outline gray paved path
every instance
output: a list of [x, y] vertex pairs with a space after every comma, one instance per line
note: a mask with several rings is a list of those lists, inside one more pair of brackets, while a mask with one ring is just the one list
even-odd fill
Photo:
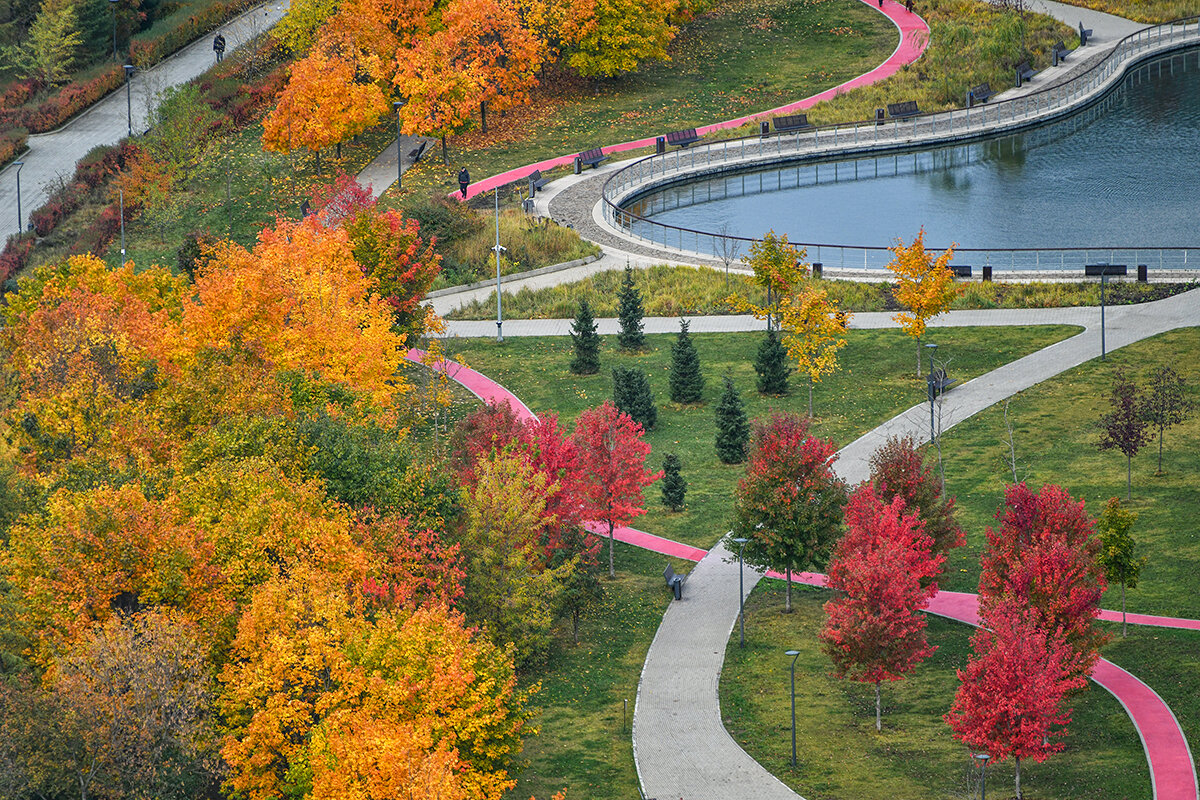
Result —
[[[125, 87], [108, 95], [55, 131], [29, 136], [27, 151], [18, 159], [25, 163], [20, 171], [22, 223], [27, 226], [30, 212], [44, 204], [53, 185], [72, 176], [76, 162], [95, 146], [115, 143], [128, 134], [130, 116], [134, 133], [145, 130], [151, 104], [165, 88], [184, 83], [201, 74], [213, 65], [212, 34], [207, 34], [148, 70], [135, 73], [130, 85], [129, 99]], [[220, 28], [227, 40], [227, 53], [231, 52], [254, 36], [272, 26], [284, 15], [291, 0], [282, 0], [259, 6]], [[17, 214], [16, 167], [11, 165], [0, 172], [0, 238], [17, 232]]]
[[[684, 600], [671, 605], [648, 652], [640, 681], [633, 726], [635, 760], [645, 796], [689, 800], [794, 800], [796, 796], [743, 751], [722, 726], [717, 688], [724, 652], [737, 617], [738, 567], [719, 544], [696, 566], [688, 580]], [[941, 418], [943, 431], [1013, 394], [1099, 356], [1099, 320], [1095, 317], [1083, 333], [1016, 361], [958, 387], [946, 395]], [[1200, 324], [1200, 289], [1155, 303], [1108, 309], [1106, 320], [1106, 342], [1109, 351], [1166, 331]], [[928, 405], [922, 404], [906, 411], [840, 451], [836, 471], [851, 484], [867, 478], [869, 455], [890, 435], [911, 434], [918, 442], [929, 439]], [[1027, 321], [1041, 314], [1047, 323], [1061, 321], [1054, 311], [1015, 315]], [[747, 594], [761, 575], [746, 570]], [[1082, 322], [1088, 310], [1075, 309], [1070, 316]], [[785, 659], [781, 658], [781, 681]]]

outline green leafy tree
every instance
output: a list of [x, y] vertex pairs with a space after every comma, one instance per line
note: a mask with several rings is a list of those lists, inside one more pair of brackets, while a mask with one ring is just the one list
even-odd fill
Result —
[[792, 370], [788, 363], [788, 356], [777, 331], [769, 329], [758, 349], [754, 367], [758, 377], [757, 385], [759, 393], [778, 396], [786, 394], [788, 390], [788, 378]]
[[1158, 447], [1158, 461], [1157, 474], [1162, 474], [1163, 446], [1163, 435], [1165, 430], [1184, 421], [1193, 409], [1193, 404], [1187, 396], [1187, 387], [1185, 382], [1171, 366], [1162, 366], [1153, 373], [1150, 380], [1149, 393], [1144, 406], [1144, 418], [1157, 431]]
[[673, 453], [665, 455], [663, 464], [662, 493], [662, 501], [665, 506], [672, 511], [681, 511], [684, 507], [687, 483], [681, 476], [681, 463], [679, 457]]
[[657, 410], [648, 377], [644, 371], [633, 368], [618, 367], [613, 369], [614, 404], [618, 410], [627, 414], [646, 431], [653, 430], [657, 421]]
[[159, 102], [150, 119], [150, 133], [144, 140], [145, 144], [156, 158], [170, 164], [186, 177], [199, 161], [206, 141], [205, 134], [218, 119], [218, 114], [202, 100], [199, 88], [192, 83], [167, 88], [159, 97]]
[[742, 463], [745, 459], [750, 436], [750, 424], [740, 396], [730, 378], [726, 376], [724, 380], [724, 389], [716, 407], [716, 448], [718, 456], [723, 463], [729, 464]]
[[75, 4], [70, 0], [44, 0], [40, 10], [21, 45], [5, 50], [5, 61], [22, 77], [33, 78], [46, 86], [63, 82], [68, 78], [78, 50], [84, 41], [80, 32]]
[[700, 366], [699, 356], [689, 333], [689, 323], [685, 320], [681, 320], [679, 333], [676, 341], [672, 347], [672, 361], [669, 379], [669, 392], [672, 401], [678, 403], [698, 403], [701, 399], [705, 382]]
[[579, 305], [578, 311], [571, 329], [571, 335], [575, 354], [569, 368], [572, 373], [582, 375], [597, 374], [600, 365], [599, 354], [601, 340], [588, 302], [584, 298]]
[[271, 37], [288, 51], [295, 55], [301, 56], [307, 53], [312, 47], [322, 26], [337, 10], [340, 4], [339, 0], [292, 0], [288, 12], [271, 30]]
[[1111, 389], [1110, 411], [1100, 419], [1101, 437], [1097, 445], [1100, 450], [1117, 449], [1127, 457], [1127, 500], [1131, 500], [1131, 460], [1149, 440], [1148, 425], [1144, 417], [1136, 385], [1125, 373], [1123, 369], [1118, 368]]
[[625, 269], [624, 280], [618, 296], [618, 313], [620, 328], [617, 336], [620, 347], [624, 349], [641, 349], [644, 345], [643, 321], [644, 313], [641, 295], [634, 283], [632, 268], [627, 265]]
[[560, 535], [563, 546], [555, 550], [552, 565], [557, 568], [563, 561], [572, 561], [572, 569], [560, 575], [561, 587], [561, 604], [563, 609], [571, 618], [574, 644], [579, 644], [579, 624], [584, 612], [604, 598], [604, 588], [600, 578], [604, 568], [597, 556], [600, 540], [580, 527], [572, 527], [563, 530]]
[[1136, 543], [1130, 532], [1138, 517], [1138, 513], [1122, 507], [1119, 498], [1114, 497], [1109, 500], [1097, 521], [1097, 529], [1101, 543], [1098, 559], [1108, 581], [1121, 584], [1122, 623], [1122, 637], [1126, 636], [1126, 617], [1125, 598], [1126, 588], [1136, 588], [1141, 571], [1148, 558], [1135, 555]]

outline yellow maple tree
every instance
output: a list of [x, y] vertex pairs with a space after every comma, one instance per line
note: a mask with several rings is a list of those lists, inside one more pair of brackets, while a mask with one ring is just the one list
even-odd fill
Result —
[[887, 266], [892, 272], [897, 282], [893, 291], [896, 299], [906, 310], [892, 317], [917, 344], [917, 376], [921, 377], [921, 342], [928, 320], [948, 310], [960, 291], [949, 266], [956, 244], [953, 244], [935, 259], [925, 248], [924, 241], [924, 227], [908, 246], [900, 239], [890, 250], [895, 256]]
[[782, 304], [785, 299], [791, 299], [802, 281], [809, 276], [811, 267], [805, 262], [806, 250], [797, 248], [789, 242], [786, 234], [779, 235], [772, 230], [751, 244], [742, 261], [753, 270], [753, 282], [767, 293], [767, 302], [761, 306], [737, 294], [731, 295], [727, 301], [737, 312], [751, 314], [757, 319], [767, 320], [769, 327], [780, 319]]
[[829, 298], [828, 291], [806, 283], [796, 295], [782, 298], [779, 309], [781, 328], [784, 332], [783, 343], [798, 369], [809, 378], [809, 417], [812, 417], [812, 396], [814, 384], [838, 368], [838, 351], [846, 345], [845, 334], [850, 316], [838, 307], [837, 303]]

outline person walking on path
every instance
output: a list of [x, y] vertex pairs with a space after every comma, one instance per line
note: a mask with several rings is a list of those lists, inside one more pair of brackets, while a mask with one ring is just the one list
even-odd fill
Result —
[[225, 38], [219, 30], [214, 38], [212, 49], [213, 47], [216, 57], [216, 62], [219, 63], [223, 60], [223, 55], [226, 48], [226, 42]]
[[458, 181], [460, 186], [462, 198], [465, 200], [467, 196], [467, 190], [470, 183], [470, 177], [468, 171], [465, 166], [460, 171], [458, 175]]

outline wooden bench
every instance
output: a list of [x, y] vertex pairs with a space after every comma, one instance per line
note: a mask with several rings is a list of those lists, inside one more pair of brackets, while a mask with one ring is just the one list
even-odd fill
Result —
[[422, 140], [419, 145], [408, 152], [407, 156], [411, 164], [414, 164], [418, 162], [422, 156], [428, 144], [428, 140]]
[[1106, 276], [1123, 276], [1127, 274], [1127, 266], [1123, 264], [1119, 265], [1113, 264], [1091, 264], [1085, 266], [1085, 276], [1091, 277]]
[[1015, 69], [1016, 75], [1016, 86], [1020, 87], [1024, 81], [1032, 79], [1035, 74], [1028, 61], [1020, 63]]
[[594, 169], [602, 162], [610, 158], [603, 153], [602, 148], [594, 148], [578, 154], [578, 158], [581, 164], [590, 166]]
[[897, 103], [892, 103], [887, 105], [888, 115], [894, 119], [900, 119], [920, 114], [916, 100], [910, 100]]
[[989, 83], [985, 82], [969, 89], [967, 96], [967, 107], [970, 108], [976, 103], [986, 102], [993, 94]]
[[1080, 46], [1086, 45], [1087, 41], [1092, 35], [1092, 29], [1084, 29], [1081, 21], [1078, 26], [1080, 41]]
[[534, 171], [527, 176], [530, 190], [529, 194], [532, 196], [550, 182], [550, 179], [544, 177], [539, 169]]
[[801, 130], [814, 127], [808, 123], [806, 114], [793, 115], [773, 117], [772, 122], [774, 129], [777, 133], [782, 133]]
[[685, 148], [689, 145], [699, 141], [701, 137], [697, 133], [694, 128], [671, 132], [666, 135], [666, 140], [668, 145], [673, 145]]
[[949, 266], [955, 278], [971, 278], [973, 270], [971, 265], [951, 264]]
[[931, 402], [942, 394], [944, 394], [952, 384], [956, 383], [956, 380], [950, 379], [944, 369], [939, 368], [933, 371], [927, 379], [928, 395]]
[[1052, 62], [1053, 66], [1057, 66], [1061, 61], [1065, 61], [1070, 51], [1062, 40], [1058, 40], [1054, 45], [1052, 49]]
[[678, 600], [682, 600], [682, 590], [686, 577], [676, 574], [669, 563], [663, 573], [664, 578], [667, 586], [673, 591], [674, 599]]

